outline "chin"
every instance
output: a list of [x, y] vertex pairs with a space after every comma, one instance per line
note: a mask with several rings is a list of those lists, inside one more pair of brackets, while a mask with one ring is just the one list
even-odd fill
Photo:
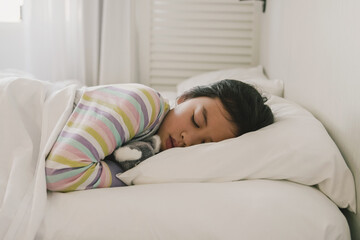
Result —
[[160, 152], [166, 150], [165, 144], [162, 140], [161, 138], [160, 151]]

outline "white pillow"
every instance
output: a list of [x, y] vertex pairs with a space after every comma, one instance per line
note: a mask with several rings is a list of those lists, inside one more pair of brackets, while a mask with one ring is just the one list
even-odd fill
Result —
[[185, 91], [193, 87], [201, 85], [205, 85], [219, 81], [225, 79], [229, 79], [240, 80], [247, 83], [252, 85], [256, 88], [261, 92], [269, 93], [274, 95], [282, 97], [283, 95], [283, 82], [280, 80], [270, 80], [264, 75], [262, 66], [259, 66], [251, 68], [240, 68], [228, 69], [216, 71], [209, 72], [199, 75], [190, 78], [182, 82], [177, 85], [177, 96], [181, 95]]
[[356, 212], [354, 180], [351, 173], [337, 147], [330, 137], [321, 123], [307, 111], [299, 106], [287, 100], [274, 96], [269, 96], [268, 103], [274, 113], [275, 123], [257, 131], [248, 133], [239, 137], [216, 143], [207, 143], [184, 148], [173, 148], [160, 153], [150, 158], [126, 172], [117, 176], [128, 185], [135, 184], [140, 184], [174, 182], [225, 182], [246, 179], [284, 179], [307, 185], [317, 185], [320, 190], [336, 203], [339, 207], [344, 208], [348, 207], [350, 211]]

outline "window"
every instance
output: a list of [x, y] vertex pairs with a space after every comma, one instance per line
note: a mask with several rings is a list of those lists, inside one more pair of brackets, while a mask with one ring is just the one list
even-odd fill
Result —
[[0, 22], [17, 22], [21, 21], [21, 14], [22, 0], [0, 0]]

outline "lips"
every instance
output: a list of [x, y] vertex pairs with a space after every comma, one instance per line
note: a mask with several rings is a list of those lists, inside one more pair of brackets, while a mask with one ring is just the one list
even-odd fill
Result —
[[166, 149], [169, 149], [177, 146], [176, 141], [177, 140], [173, 139], [170, 135], [169, 137], [166, 141]]

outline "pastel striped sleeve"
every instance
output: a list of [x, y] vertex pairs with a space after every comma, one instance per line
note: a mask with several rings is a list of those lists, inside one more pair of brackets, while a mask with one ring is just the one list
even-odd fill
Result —
[[83, 94], [51, 150], [46, 161], [46, 170], [47, 186], [49, 190], [56, 191], [70, 191], [96, 188], [120, 186], [124, 184], [114, 176], [117, 173], [122, 172], [121, 168], [113, 162], [102, 161], [105, 157], [113, 152], [116, 148], [133, 139], [140, 139], [151, 135], [155, 133], [169, 109], [168, 103], [162, 98], [160, 94], [151, 88], [138, 84], [119, 84], [99, 87], [88, 88]]

